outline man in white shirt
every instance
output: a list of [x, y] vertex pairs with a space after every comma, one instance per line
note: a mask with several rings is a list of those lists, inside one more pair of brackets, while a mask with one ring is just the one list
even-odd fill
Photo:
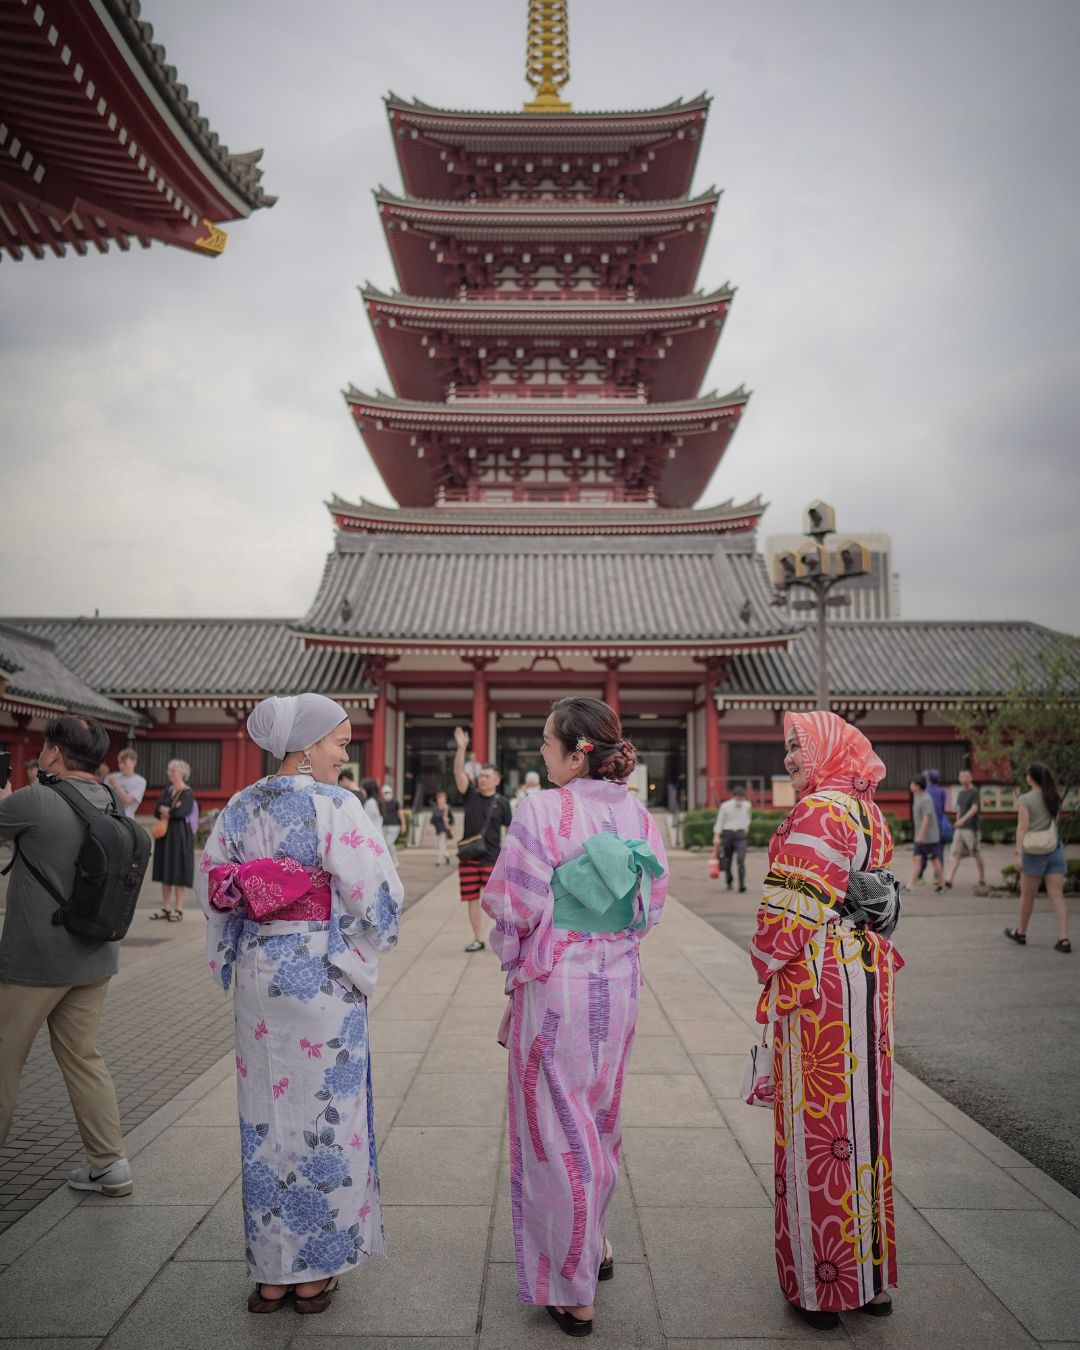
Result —
[[714, 829], [714, 857], [722, 849], [722, 858], [727, 887], [730, 892], [733, 884], [732, 867], [733, 857], [737, 859], [740, 892], [746, 892], [745, 875], [745, 856], [752, 809], [742, 784], [735, 784], [732, 789], [732, 797], [723, 802], [718, 812]]
[[108, 775], [105, 781], [115, 789], [122, 803], [125, 814], [130, 818], [135, 818], [147, 787], [146, 779], [136, 772], [137, 754], [133, 749], [126, 747], [118, 754], [118, 772]]

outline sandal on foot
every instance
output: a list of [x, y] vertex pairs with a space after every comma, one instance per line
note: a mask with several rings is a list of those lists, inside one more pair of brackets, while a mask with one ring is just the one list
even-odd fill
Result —
[[1070, 940], [1067, 938], [1057, 940], [1054, 946], [1054, 950], [1068, 955], [1072, 950]]
[[469, 953], [476, 952], [485, 949], [485, 943], [481, 940], [475, 939], [465, 946], [464, 950]]
[[597, 1277], [599, 1281], [611, 1280], [614, 1276], [614, 1265], [613, 1250], [610, 1243], [605, 1239], [604, 1242], [604, 1250], [605, 1254], [600, 1264]]
[[322, 1314], [330, 1305], [338, 1286], [338, 1278], [335, 1276], [330, 1278], [319, 1292], [306, 1298], [294, 1294], [295, 1311], [299, 1314]]
[[797, 1311], [808, 1325], [817, 1330], [832, 1330], [839, 1326], [840, 1322], [838, 1313], [831, 1311], [808, 1310], [793, 1304]]
[[247, 1305], [249, 1312], [257, 1314], [269, 1314], [279, 1310], [287, 1303], [292, 1289], [287, 1289], [284, 1294], [274, 1299], [268, 1299], [262, 1293], [262, 1284], [257, 1284], [249, 1297]]
[[860, 1311], [874, 1317], [885, 1317], [891, 1315], [893, 1311], [893, 1305], [891, 1297], [881, 1302], [877, 1302], [871, 1301], [861, 1306]]
[[183, 918], [183, 911], [173, 909], [167, 916], [170, 922], [180, 922]]
[[569, 1336], [577, 1338], [586, 1337], [592, 1334], [593, 1324], [592, 1319], [578, 1319], [568, 1312], [551, 1305], [547, 1305], [547, 1311], [563, 1332]]
[[1026, 934], [1021, 933], [1017, 930], [1006, 927], [1003, 932], [1005, 936], [1019, 945], [1026, 945]]
[[170, 918], [171, 911], [167, 909], [162, 908], [151, 913], [148, 917], [152, 920], [169, 920]]

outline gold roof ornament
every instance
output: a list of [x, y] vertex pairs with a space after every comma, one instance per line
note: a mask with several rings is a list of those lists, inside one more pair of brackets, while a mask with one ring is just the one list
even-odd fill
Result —
[[228, 237], [227, 232], [205, 217], [202, 222], [208, 232], [206, 236], [195, 240], [195, 246], [207, 253], [214, 255], [220, 255], [225, 251]]
[[570, 112], [571, 104], [559, 96], [570, 77], [567, 0], [528, 0], [526, 80], [536, 92], [536, 98], [523, 104], [525, 112]]

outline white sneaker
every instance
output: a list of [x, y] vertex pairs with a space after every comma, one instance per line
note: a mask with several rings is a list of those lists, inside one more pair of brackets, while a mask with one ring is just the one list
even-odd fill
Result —
[[99, 1192], [108, 1197], [120, 1197], [130, 1195], [133, 1190], [133, 1182], [130, 1164], [126, 1158], [121, 1158], [100, 1169], [90, 1164], [74, 1169], [68, 1176], [68, 1185], [75, 1189]]

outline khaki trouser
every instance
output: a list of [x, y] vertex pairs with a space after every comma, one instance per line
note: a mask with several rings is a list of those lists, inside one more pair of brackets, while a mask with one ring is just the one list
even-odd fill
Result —
[[6, 1142], [14, 1114], [21, 1072], [38, 1031], [47, 1020], [54, 1057], [64, 1078], [89, 1163], [99, 1169], [126, 1155], [114, 1084], [96, 1044], [109, 981], [105, 979], [89, 985], [68, 987], [45, 987], [0, 983], [0, 1148]]

